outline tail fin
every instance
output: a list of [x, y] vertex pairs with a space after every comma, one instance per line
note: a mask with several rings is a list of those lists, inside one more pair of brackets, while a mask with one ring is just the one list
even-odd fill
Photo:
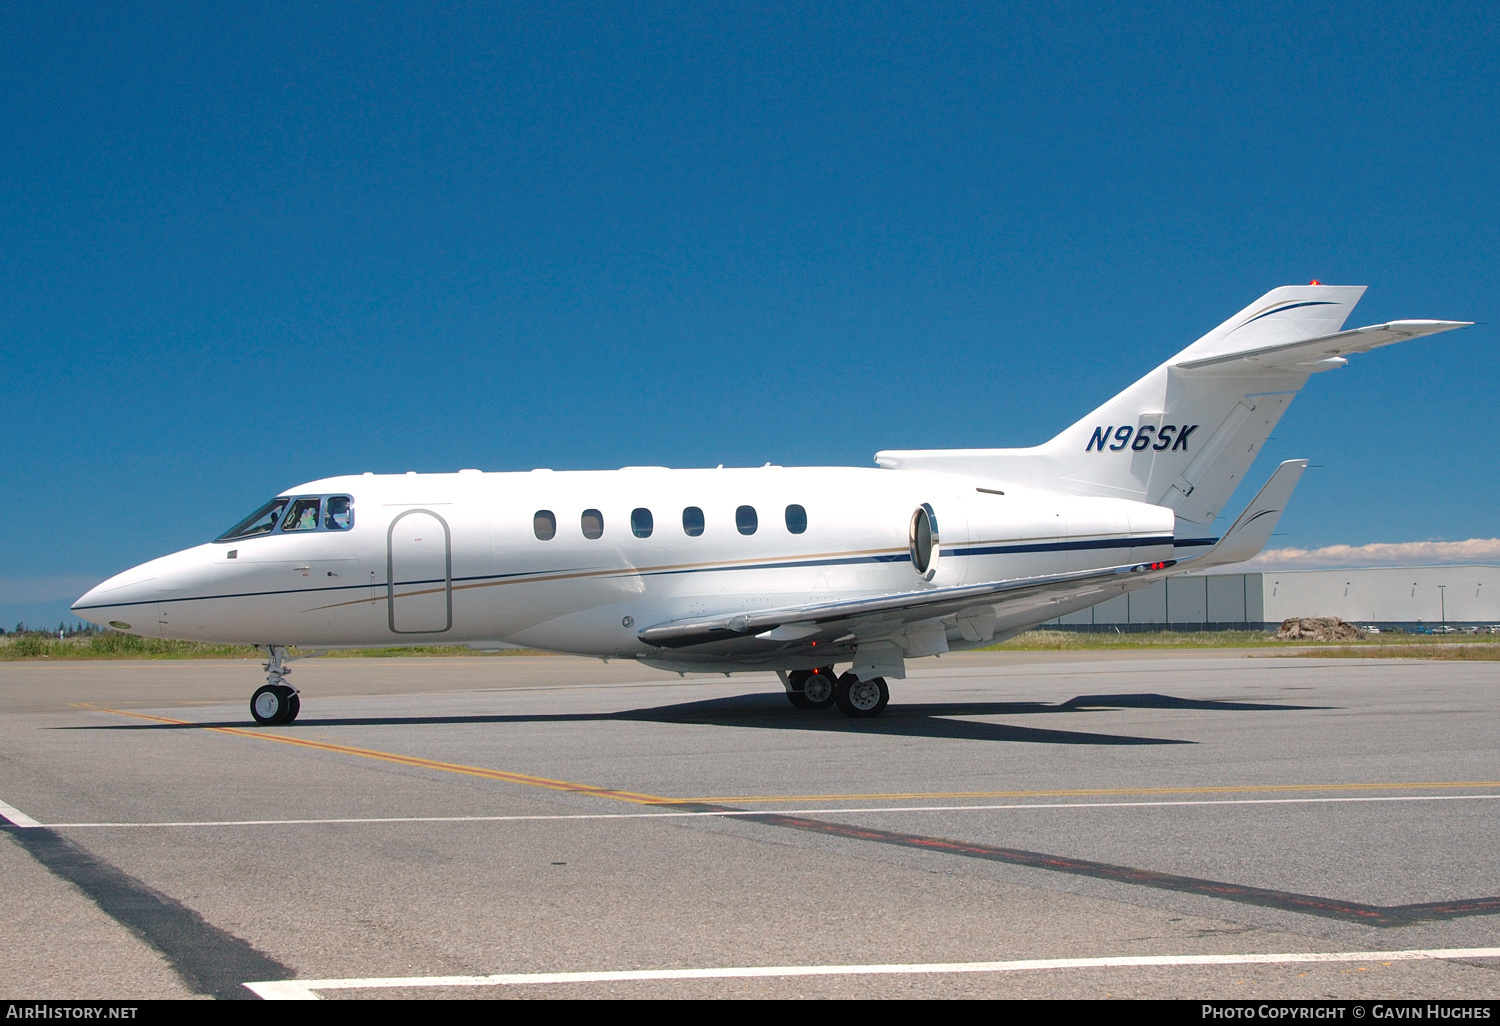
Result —
[[1403, 321], [1340, 332], [1365, 287], [1308, 285], [1275, 288], [1046, 443], [1029, 449], [887, 451], [876, 454], [877, 463], [888, 468], [945, 470], [1074, 494], [1127, 498], [1168, 506], [1182, 519], [1207, 527], [1215, 519], [1285, 410], [1312, 373], [1345, 365], [1342, 353], [1359, 352], [1411, 338], [1464, 326], [1467, 322]]

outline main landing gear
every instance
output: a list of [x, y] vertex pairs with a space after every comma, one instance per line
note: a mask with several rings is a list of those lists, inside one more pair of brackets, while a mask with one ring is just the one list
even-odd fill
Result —
[[296, 690], [285, 682], [284, 678], [291, 671], [285, 666], [290, 660], [284, 646], [272, 645], [266, 647], [269, 659], [264, 665], [267, 675], [267, 683], [253, 693], [250, 705], [253, 718], [260, 725], [274, 726], [288, 724], [295, 720], [300, 710], [300, 699]]
[[835, 701], [843, 715], [855, 718], [868, 718], [880, 715], [887, 706], [889, 699], [889, 689], [884, 678], [877, 677], [861, 681], [851, 672], [847, 672], [839, 678], [839, 684], [835, 691]]
[[787, 697], [794, 706], [801, 709], [824, 709], [834, 704], [837, 681], [832, 667], [826, 667], [808, 671], [793, 671], [787, 674]]
[[851, 671], [836, 677], [831, 666], [809, 671], [794, 671], [786, 674], [787, 696], [790, 702], [799, 709], [822, 709], [836, 704], [844, 715], [854, 718], [867, 718], [880, 715], [889, 702], [889, 689], [883, 677], [860, 681]]

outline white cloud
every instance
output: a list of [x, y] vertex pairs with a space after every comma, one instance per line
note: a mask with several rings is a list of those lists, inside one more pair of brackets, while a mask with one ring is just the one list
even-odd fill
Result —
[[1313, 549], [1284, 548], [1267, 550], [1242, 565], [1246, 570], [1276, 569], [1309, 569], [1343, 567], [1373, 567], [1463, 563], [1500, 563], [1500, 537], [1449, 542], [1374, 543], [1360, 546], [1336, 545]]
[[72, 601], [77, 599], [104, 579], [103, 575], [79, 574], [43, 577], [26, 577], [0, 578], [0, 604], [13, 604], [51, 602], [63, 600]]

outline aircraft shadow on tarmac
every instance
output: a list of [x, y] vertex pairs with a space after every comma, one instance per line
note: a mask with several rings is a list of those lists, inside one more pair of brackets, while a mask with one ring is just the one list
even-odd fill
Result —
[[[890, 705], [879, 718], [850, 720], [834, 709], [810, 711], [791, 708], [781, 694], [752, 694], [607, 713], [303, 718], [283, 729], [348, 726], [528, 724], [614, 721], [738, 727], [779, 730], [803, 730], [895, 736], [1025, 743], [1117, 746], [1195, 744], [1190, 740], [1122, 735], [991, 722], [976, 718], [1044, 714], [1084, 715], [1091, 711], [1130, 708], [1225, 712], [1310, 711], [1326, 707], [1316, 706], [1198, 700], [1151, 693], [1078, 696], [1059, 704], [1036, 702], [957, 702]], [[248, 726], [244, 721], [94, 725], [59, 729], [169, 731]]]

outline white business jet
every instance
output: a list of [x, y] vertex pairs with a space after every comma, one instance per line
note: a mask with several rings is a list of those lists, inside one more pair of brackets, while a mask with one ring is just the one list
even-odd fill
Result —
[[889, 700], [887, 678], [904, 679], [907, 659], [988, 645], [1049, 620], [1178, 573], [1246, 560], [1263, 548], [1307, 463], [1286, 461], [1220, 539], [1209, 530], [1291, 400], [1312, 374], [1345, 365], [1347, 355], [1469, 324], [1415, 319], [1341, 331], [1364, 288], [1314, 284], [1274, 289], [1051, 440], [1030, 449], [885, 450], [874, 457], [880, 468], [622, 469], [616, 471], [367, 475], [322, 479], [285, 491], [211, 542], [153, 560], [100, 583], [72, 606], [86, 620], [143, 636], [260, 645], [268, 652], [267, 681], [251, 698], [252, 715], [261, 724], [288, 724], [300, 711], [298, 692], [287, 683], [288, 650], [459, 644], [482, 649], [515, 646], [639, 662], [682, 672], [777, 671], [793, 706], [811, 710], [835, 704], [850, 717], [878, 716]]

